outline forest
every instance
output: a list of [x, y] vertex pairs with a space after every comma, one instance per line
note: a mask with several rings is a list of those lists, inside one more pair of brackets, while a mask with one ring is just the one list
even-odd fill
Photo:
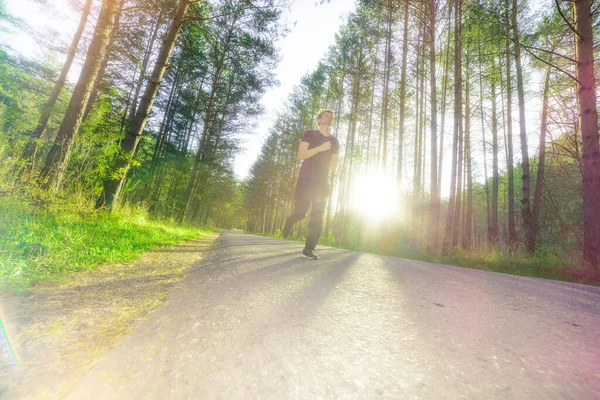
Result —
[[[289, 177], [297, 173], [296, 147], [303, 130], [314, 126], [314, 114], [324, 105], [337, 113], [332, 132], [341, 141], [341, 169], [331, 178], [334, 182], [327, 210], [324, 233], [327, 243], [389, 254], [442, 257], [483, 255], [486, 260], [514, 258], [525, 261], [537, 258], [547, 269], [559, 259], [569, 260], [569, 264], [598, 266], [600, 165], [594, 61], [597, 48], [598, 7], [584, 1], [539, 2], [510, 0], [500, 1], [362, 1], [336, 37], [336, 41], [318, 65], [296, 87], [275, 124], [249, 177], [245, 206], [249, 210], [247, 226], [252, 231], [275, 234], [291, 207], [294, 183]], [[301, 226], [296, 235], [303, 236], [307, 226]]]
[[[4, 42], [0, 48], [0, 192], [4, 203], [45, 210], [69, 208], [84, 216], [117, 214], [136, 208], [152, 219], [176, 226], [234, 228], [258, 234], [278, 235], [292, 205], [295, 180], [300, 167], [295, 154], [304, 131], [314, 128], [317, 110], [328, 107], [336, 113], [331, 133], [341, 141], [340, 166], [333, 176], [321, 244], [459, 264], [493, 262], [536, 264], [537, 272], [518, 270], [512, 272], [557, 277], [556, 268], [585, 266], [597, 272], [600, 261], [600, 169], [595, 58], [598, 48], [598, 6], [591, 1], [477, 0], [361, 0], [346, 19], [333, 44], [312, 71], [298, 82], [276, 119], [247, 177], [241, 181], [232, 170], [235, 157], [243, 150], [242, 138], [250, 124], [265, 113], [260, 99], [277, 81], [274, 71], [278, 62], [277, 39], [287, 32], [280, 18], [288, 4], [273, 0], [70, 0], [69, 12], [78, 14], [79, 23], [70, 43], [55, 43], [40, 31], [36, 35], [49, 56], [41, 61], [25, 58]], [[0, 32], [36, 29], [8, 13], [0, 0]], [[10, 231], [9, 253], [26, 243], [27, 233]], [[81, 62], [81, 73], [72, 85], [66, 78], [76, 62]], [[292, 235], [299, 240], [307, 233], [305, 222]], [[49, 3], [37, 1], [48, 12], [61, 13]]]

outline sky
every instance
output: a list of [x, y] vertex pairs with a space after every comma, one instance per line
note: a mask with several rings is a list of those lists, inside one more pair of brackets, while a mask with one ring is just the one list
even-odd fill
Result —
[[[339, 30], [347, 15], [355, 9], [355, 0], [331, 0], [322, 4], [317, 0], [294, 0], [289, 8], [284, 11], [281, 21], [289, 28], [289, 33], [277, 42], [277, 46], [280, 50], [281, 60], [275, 72], [280, 85], [267, 90], [262, 101], [266, 113], [243, 136], [243, 145], [244, 151], [237, 155], [234, 164], [234, 170], [237, 177], [241, 179], [246, 177], [251, 166], [259, 154], [261, 146], [291, 90], [299, 83], [302, 76], [312, 71], [335, 40], [335, 33]], [[22, 19], [31, 26], [41, 30], [47, 27], [54, 29], [57, 35], [54, 40], [58, 43], [69, 43], [77, 27], [79, 15], [70, 11], [66, 0], [51, 0], [58, 8], [65, 11], [63, 15], [48, 15], [39, 4], [31, 0], [5, 0], [7, 11], [12, 15]], [[41, 46], [29, 35], [15, 32], [11, 35], [4, 35], [0, 40], [28, 58], [46, 58], [47, 50]], [[71, 83], [75, 83], [80, 70], [80, 63], [72, 68], [68, 78]], [[64, 59], [59, 58], [56, 65], [61, 65]]]

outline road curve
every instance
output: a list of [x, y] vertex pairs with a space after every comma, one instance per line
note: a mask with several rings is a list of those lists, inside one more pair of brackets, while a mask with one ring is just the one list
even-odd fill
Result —
[[600, 288], [489, 272], [320, 247], [317, 262], [300, 257], [301, 243], [224, 231], [207, 257], [170, 293], [167, 301], [142, 324], [123, 338], [71, 389], [68, 399], [320, 399], [371, 399], [600, 399]]

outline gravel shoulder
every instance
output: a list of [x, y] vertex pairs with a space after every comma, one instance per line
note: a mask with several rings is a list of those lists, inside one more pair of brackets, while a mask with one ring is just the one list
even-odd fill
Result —
[[170, 288], [185, 277], [194, 268], [201, 266], [218, 235], [214, 234], [173, 247], [153, 249], [134, 262], [106, 265], [92, 270], [70, 274], [66, 283], [46, 283], [40, 284], [19, 295], [0, 291], [0, 303], [6, 330], [18, 361], [14, 359], [3, 339], [0, 343], [0, 398], [16, 398], [49, 399], [62, 398], [81, 377], [116, 343], [128, 332], [146, 323], [149, 315], [167, 299]]

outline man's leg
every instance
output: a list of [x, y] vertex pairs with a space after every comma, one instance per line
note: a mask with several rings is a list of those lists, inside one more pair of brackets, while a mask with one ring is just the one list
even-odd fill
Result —
[[287, 219], [284, 225], [282, 232], [282, 237], [287, 238], [291, 231], [293, 224], [305, 218], [306, 213], [308, 210], [311, 201], [298, 197], [294, 199], [294, 209], [291, 215]]
[[310, 219], [309, 219], [307, 239], [306, 240], [305, 249], [312, 251], [316, 246], [320, 237], [323, 223], [323, 216], [325, 208], [326, 199], [319, 199], [317, 200], [313, 200], [311, 208]]

